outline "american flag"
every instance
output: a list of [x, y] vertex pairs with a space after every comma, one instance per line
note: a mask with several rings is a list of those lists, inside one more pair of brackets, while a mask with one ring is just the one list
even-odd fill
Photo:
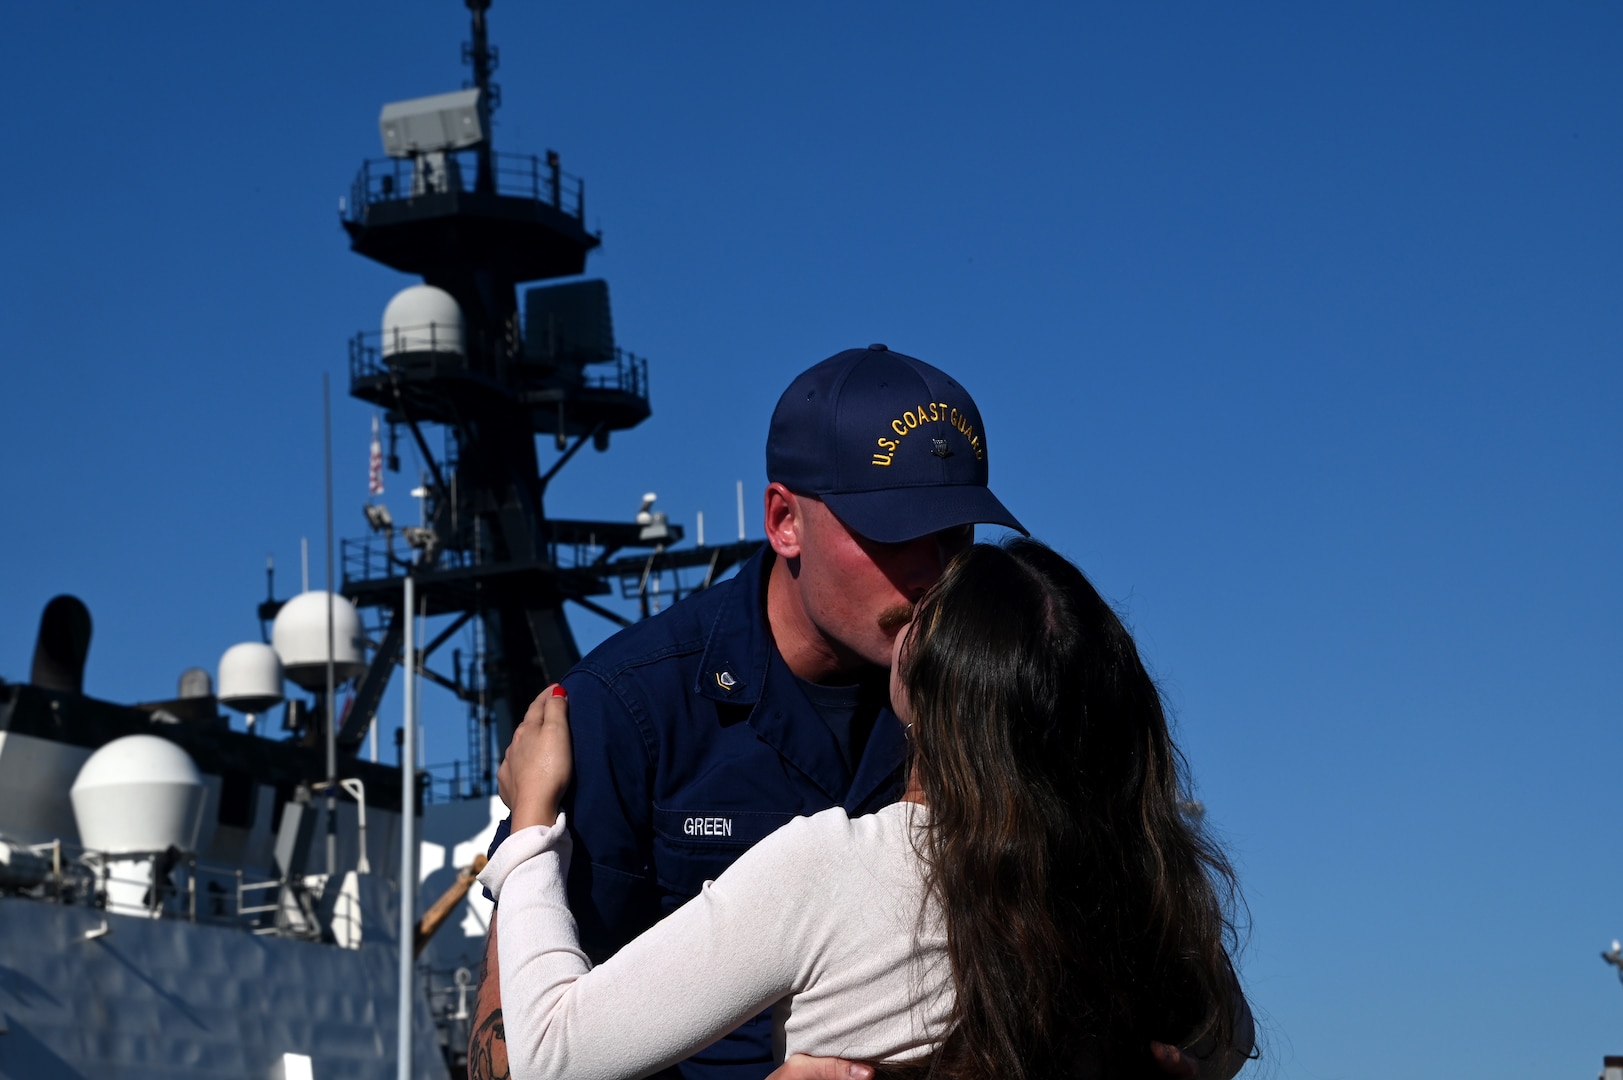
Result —
[[369, 495], [377, 496], [384, 494], [383, 473], [383, 458], [379, 432], [379, 416], [373, 414], [369, 464]]

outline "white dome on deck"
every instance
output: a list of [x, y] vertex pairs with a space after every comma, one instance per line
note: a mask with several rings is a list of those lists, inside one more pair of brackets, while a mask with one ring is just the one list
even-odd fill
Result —
[[428, 285], [416, 285], [401, 291], [388, 304], [383, 315], [382, 354], [386, 357], [400, 353], [417, 352], [432, 352], [465, 355], [463, 315], [456, 300], [444, 290]]
[[269, 645], [257, 642], [249, 642], [233, 646], [222, 655], [218, 668], [218, 700], [228, 707], [246, 713], [261, 713], [283, 700], [283, 672], [281, 662], [275, 650]]
[[94, 752], [81, 768], [69, 792], [82, 844], [89, 849], [111, 854], [162, 852], [171, 846], [190, 853], [196, 848], [206, 791], [200, 772], [186, 751], [171, 741], [154, 735], [137, 734], [116, 739]]
[[[286, 602], [277, 615], [273, 627], [273, 644], [288, 679], [306, 690], [314, 690], [325, 686], [328, 643], [327, 628], [328, 592], [318, 590], [300, 594]], [[353, 605], [340, 594], [332, 597], [333, 619], [333, 653], [336, 680], [343, 681], [365, 673], [364, 638], [360, 619]]]

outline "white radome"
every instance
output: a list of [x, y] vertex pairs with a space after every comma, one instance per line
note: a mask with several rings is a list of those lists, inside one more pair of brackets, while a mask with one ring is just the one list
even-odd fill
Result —
[[[328, 643], [327, 627], [328, 593], [319, 589], [296, 595], [282, 606], [273, 624], [273, 644], [287, 678], [307, 691], [325, 687]], [[364, 655], [364, 637], [360, 619], [353, 605], [343, 596], [332, 596], [333, 623], [333, 655], [336, 680], [341, 682], [363, 674], [367, 667]]]
[[273, 647], [259, 642], [248, 642], [232, 646], [221, 657], [218, 667], [218, 700], [226, 706], [245, 713], [262, 713], [282, 701], [284, 675], [281, 661]]
[[417, 352], [431, 352], [465, 355], [463, 315], [456, 300], [444, 290], [428, 285], [415, 285], [402, 290], [391, 299], [383, 314], [382, 339], [382, 356]]
[[188, 753], [178, 745], [156, 735], [137, 734], [117, 738], [94, 752], [83, 764], [69, 792], [82, 844], [90, 850], [113, 854], [161, 852], [172, 846], [186, 852], [195, 851], [207, 792], [201, 775]]

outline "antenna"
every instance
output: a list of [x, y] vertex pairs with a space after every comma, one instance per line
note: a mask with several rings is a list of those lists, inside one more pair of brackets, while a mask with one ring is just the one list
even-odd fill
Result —
[[736, 482], [738, 537], [740, 542], [745, 541], [746, 537], [744, 502], [744, 488], [742, 479]]
[[337, 803], [337, 728], [334, 612], [335, 602], [333, 523], [333, 480], [329, 374], [322, 372], [322, 399], [324, 432], [326, 597], [326, 648], [324, 720], [327, 774], [327, 808], [326, 864], [329, 881], [337, 872], [338, 850]]
[[[485, 105], [487, 117], [493, 115], [500, 103], [500, 88], [491, 81], [491, 75], [499, 64], [499, 52], [488, 43], [486, 16], [491, 0], [466, 0], [466, 5], [471, 13], [471, 41], [463, 45], [463, 61], [472, 68], [474, 85]], [[490, 142], [488, 138], [476, 147], [477, 173], [475, 191], [493, 194], [496, 186]]]

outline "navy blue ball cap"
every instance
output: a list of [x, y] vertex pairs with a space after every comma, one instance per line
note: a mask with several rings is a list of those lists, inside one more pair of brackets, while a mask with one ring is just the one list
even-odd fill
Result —
[[901, 542], [965, 524], [990, 523], [1028, 532], [989, 490], [987, 440], [976, 403], [957, 381], [933, 366], [880, 345], [840, 352], [800, 374], [783, 394], [773, 414], [767, 441], [767, 477], [794, 492], [819, 498], [850, 530], [881, 543]]

